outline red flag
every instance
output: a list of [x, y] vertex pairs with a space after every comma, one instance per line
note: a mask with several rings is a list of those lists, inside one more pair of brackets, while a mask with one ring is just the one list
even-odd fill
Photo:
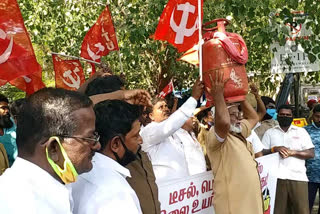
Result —
[[55, 55], [52, 55], [55, 74], [55, 78], [56, 88], [62, 88], [70, 90], [76, 90], [85, 82], [85, 78], [83, 70], [81, 64], [79, 60], [64, 60], [59, 57]]
[[194, 46], [190, 49], [185, 52], [177, 61], [183, 60], [184, 61], [194, 65], [199, 65], [199, 54], [198, 49], [199, 49], [198, 47], [200, 46], [196, 45]]
[[17, 78], [9, 82], [11, 84], [27, 93], [27, 95], [30, 95], [39, 90], [45, 87], [46, 87], [42, 80], [42, 71], [40, 70], [29, 75]]
[[24, 22], [18, 5], [16, 0], [7, 0], [1, 1], [0, 8], [0, 86], [7, 82], [19, 77], [29, 75], [35, 72], [41, 72], [41, 68], [36, 59], [29, 36], [24, 25]]
[[169, 94], [172, 92], [173, 92], [174, 87], [173, 84], [172, 79], [167, 86], [162, 90], [158, 96], [162, 98], [164, 98]]
[[111, 14], [107, 5], [104, 11], [100, 15], [97, 21], [93, 26], [88, 32], [85, 37], [82, 44], [80, 56], [86, 59], [92, 60], [97, 62], [101, 62], [101, 57], [107, 55], [110, 51], [119, 50], [115, 30], [113, 24]]
[[[157, 40], [165, 40], [167, 41], [177, 48], [179, 52], [185, 51], [191, 48], [199, 42], [198, 27], [198, 0], [170, 0], [166, 6], [160, 18], [154, 37]], [[201, 13], [203, 14], [202, 8], [203, 0], [201, 2]]]

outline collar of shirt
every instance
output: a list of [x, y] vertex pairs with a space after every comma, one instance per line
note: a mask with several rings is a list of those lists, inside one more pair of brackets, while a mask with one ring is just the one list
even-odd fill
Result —
[[[114, 160], [105, 155], [96, 152], [92, 160], [94, 167], [96, 166], [101, 169], [104, 169], [113, 170], [117, 172], [123, 176], [124, 178], [129, 177], [131, 177], [130, 171], [124, 167]], [[85, 172], [84, 177], [87, 177], [85, 176], [92, 173], [86, 173]], [[102, 173], [103, 173], [103, 171], [99, 172]], [[91, 170], [95, 170], [94, 168]]]
[[311, 126], [316, 129], [319, 130], [320, 130], [320, 127], [317, 127], [314, 123], [313, 121], [311, 125]]
[[[288, 132], [292, 130], [295, 130], [299, 127], [292, 125], [290, 125], [289, 129], [286, 131]], [[284, 133], [285, 133], [287, 132], [283, 131], [283, 129], [281, 129], [280, 125], [276, 125], [274, 128], [278, 129]]]

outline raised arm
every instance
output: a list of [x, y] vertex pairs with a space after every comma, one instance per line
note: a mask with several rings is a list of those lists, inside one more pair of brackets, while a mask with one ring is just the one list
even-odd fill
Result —
[[181, 128], [187, 119], [191, 117], [197, 105], [197, 101], [201, 96], [203, 92], [203, 84], [201, 81], [197, 80], [193, 87], [192, 92], [192, 96], [177, 110], [172, 114], [165, 120], [159, 123], [155, 122], [149, 124], [142, 130], [140, 134], [143, 139], [142, 149], [147, 150], [151, 146], [159, 143], [166, 138], [170, 136], [180, 128]]
[[252, 129], [253, 129], [259, 120], [259, 118], [256, 112], [250, 104], [245, 100], [240, 103], [244, 118], [249, 122], [249, 128]]
[[171, 108], [171, 113], [173, 113], [177, 110], [178, 102], [178, 98], [176, 97], [174, 97], [174, 103], [172, 109]]
[[138, 105], [151, 106], [151, 98], [148, 92], [144, 90], [138, 89], [134, 89], [136, 90], [119, 90], [114, 92], [101, 94], [90, 96], [90, 99], [93, 101], [94, 105], [105, 100], [123, 100], [131, 104]]
[[266, 113], [266, 109], [264, 104], [262, 100], [260, 94], [259, 96], [259, 91], [255, 84], [251, 83], [253, 84], [250, 84], [251, 93], [254, 95], [257, 102], [257, 112], [259, 119], [259, 121], [261, 121]]
[[223, 75], [224, 75], [223, 71], [215, 71], [215, 81], [213, 81], [211, 75], [209, 76], [211, 81], [211, 90], [208, 90], [209, 92], [212, 96], [214, 100], [215, 104], [215, 114], [214, 119], [215, 117], [215, 123], [214, 128], [215, 132], [220, 138], [225, 139], [228, 133], [229, 133], [230, 125], [230, 116], [225, 102], [223, 92], [224, 94], [224, 86], [225, 82], [223, 79]]

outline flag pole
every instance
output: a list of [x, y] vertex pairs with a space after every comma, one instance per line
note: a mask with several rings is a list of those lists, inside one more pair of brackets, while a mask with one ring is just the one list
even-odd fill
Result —
[[201, 0], [198, 0], [198, 14], [199, 20], [197, 21], [199, 21], [198, 25], [199, 29], [198, 33], [199, 31], [199, 71], [200, 81], [204, 80], [203, 79], [202, 70], [202, 43], [201, 45], [202, 39], [202, 17], [201, 8], [202, 10], [201, 5]]
[[54, 52], [51, 52], [51, 54], [56, 55], [67, 57], [68, 57], [80, 60], [86, 61], [90, 63], [94, 63], [95, 64], [100, 65], [102, 64], [95, 61], [90, 60], [80, 57], [72, 56], [58, 53]]
[[123, 68], [121, 56], [120, 51], [120, 47], [118, 53], [120, 65], [121, 73], [123, 73]]

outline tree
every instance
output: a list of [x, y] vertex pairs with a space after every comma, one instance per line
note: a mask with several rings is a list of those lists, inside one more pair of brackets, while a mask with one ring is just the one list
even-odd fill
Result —
[[[110, 2], [110, 8], [116, 30], [123, 63], [124, 71], [129, 88], [145, 88], [153, 94], [157, 93], [174, 77], [175, 81], [175, 86], [188, 88], [198, 75], [198, 68], [194, 66], [175, 60], [181, 56], [172, 46], [164, 42], [156, 41], [150, 38], [155, 31], [160, 16], [167, 2], [162, 0], [145, 1], [141, 0], [118, 0]], [[248, 72], [254, 75], [254, 80], [260, 83], [260, 87], [265, 94], [273, 94], [284, 75], [270, 75], [270, 52], [269, 47], [273, 40], [283, 43], [288, 32], [283, 28], [279, 29], [270, 26], [270, 22], [283, 23], [285, 16], [288, 20], [292, 19], [291, 10], [304, 10], [313, 21], [310, 25], [315, 34], [319, 36], [320, 28], [319, 24], [320, 18], [317, 12], [320, 8], [320, 2], [309, 0], [303, 1], [291, 0], [287, 1], [273, 0], [260, 1], [256, 0], [206, 0], [204, 4], [204, 23], [215, 18], [231, 17], [231, 24], [227, 27], [227, 31], [239, 33], [247, 43], [249, 54], [249, 60], [246, 66]], [[18, 0], [25, 24], [30, 34], [37, 58], [43, 69], [43, 78], [53, 86], [53, 69], [50, 51], [58, 52], [79, 57], [81, 44], [85, 34], [94, 23], [106, 4], [108, 0], [96, 0], [92, 1], [80, 0], [39, 0], [35, 1], [23, 0]], [[310, 59], [320, 59], [319, 43], [314, 36], [309, 42], [300, 41], [309, 53]], [[119, 59], [117, 52], [112, 52], [107, 56], [103, 58], [103, 62], [107, 63], [116, 73], [120, 73]], [[306, 81], [319, 82], [319, 76], [316, 72], [307, 74]], [[270, 17], [270, 13], [278, 13], [279, 16]], [[85, 71], [89, 67], [85, 65]]]

